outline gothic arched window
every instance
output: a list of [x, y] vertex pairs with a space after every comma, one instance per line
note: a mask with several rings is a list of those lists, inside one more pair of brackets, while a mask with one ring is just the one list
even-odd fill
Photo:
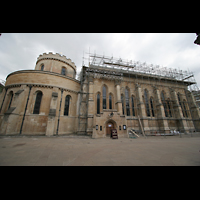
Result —
[[106, 86], [103, 86], [103, 109], [106, 109]]
[[129, 92], [127, 88], [126, 87], [125, 92], [126, 106], [126, 115], [129, 116], [130, 116], [130, 112], [129, 101]]
[[169, 112], [169, 116], [172, 117], [171, 106], [170, 99], [167, 99], [168, 110]]
[[183, 105], [185, 116], [186, 117], [188, 118], [188, 115], [186, 107], [186, 100], [184, 98], [183, 103]]
[[40, 110], [41, 103], [42, 97], [43, 95], [41, 91], [37, 92], [35, 103], [33, 114], [39, 114]]
[[69, 95], [67, 95], [65, 99], [65, 106], [64, 111], [64, 115], [67, 116], [69, 115], [69, 108], [71, 96]]
[[124, 116], [124, 97], [122, 93], [121, 97], [122, 107], [122, 112]]
[[153, 102], [153, 98], [151, 96], [150, 101], [151, 109], [152, 113], [152, 117], [155, 117], [154, 109]]
[[97, 97], [97, 114], [100, 114], [100, 94], [98, 92]]
[[112, 95], [110, 93], [109, 98], [109, 109], [112, 109]]
[[161, 99], [164, 109], [166, 118], [167, 116], [168, 118], [167, 105], [165, 99], [164, 93], [162, 90], [161, 95]]
[[147, 116], [150, 116], [150, 111], [149, 107], [148, 94], [147, 89], [145, 89], [144, 92], [144, 97], [146, 109], [146, 112]]
[[132, 103], [132, 115], [135, 116], [135, 112], [134, 101], [134, 97], [133, 96], [131, 97]]

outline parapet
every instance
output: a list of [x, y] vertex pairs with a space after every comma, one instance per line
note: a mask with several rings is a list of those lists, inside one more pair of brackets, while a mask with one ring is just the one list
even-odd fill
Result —
[[51, 52], [47, 53], [49, 54], [46, 53], [40, 54], [38, 58], [37, 59], [36, 65], [40, 60], [49, 59], [58, 60], [65, 63], [69, 65], [76, 70], [76, 66], [74, 62], [72, 62], [70, 58], [68, 58], [64, 55], [62, 55], [58, 53], [54, 54]]

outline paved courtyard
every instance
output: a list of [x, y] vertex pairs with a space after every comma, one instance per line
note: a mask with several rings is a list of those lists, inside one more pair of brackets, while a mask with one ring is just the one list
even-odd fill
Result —
[[148, 137], [147, 139], [143, 138], [133, 139], [129, 138], [109, 139], [111, 138], [95, 139], [85, 136], [75, 137], [71, 136], [55, 137], [11, 137], [4, 137], [0, 136], [0, 166], [57, 166], [63, 166], [184, 166], [188, 165], [195, 166], [200, 166], [200, 136], [192, 137], [189, 136], [180, 138], [177, 136], [170, 136], [164, 137], [160, 136]]

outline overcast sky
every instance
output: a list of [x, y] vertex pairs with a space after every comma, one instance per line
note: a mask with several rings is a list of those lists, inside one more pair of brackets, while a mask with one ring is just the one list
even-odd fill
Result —
[[[89, 52], [102, 55], [131, 60], [145, 62], [148, 64], [158, 65], [170, 68], [175, 68], [183, 70], [189, 70], [195, 73], [195, 78], [200, 88], [200, 46], [193, 43], [197, 35], [194, 33], [98, 33], [100, 34], [94, 33], [3, 33], [0, 37], [0, 79], [6, 80], [7, 75], [13, 71], [30, 69], [34, 69], [37, 58], [40, 54], [47, 52], [60, 53], [71, 59], [77, 67], [77, 72], [81, 71], [83, 52]], [[86, 58], [88, 55], [84, 54]]]

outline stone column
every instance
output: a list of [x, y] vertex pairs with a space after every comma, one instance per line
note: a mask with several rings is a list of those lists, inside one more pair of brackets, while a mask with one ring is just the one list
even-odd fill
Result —
[[170, 131], [168, 124], [168, 122], [165, 116], [164, 106], [163, 105], [161, 101], [160, 93], [159, 89], [155, 86], [153, 86], [155, 97], [156, 104], [157, 116], [158, 123], [160, 130], [164, 132], [165, 133], [169, 133]]

